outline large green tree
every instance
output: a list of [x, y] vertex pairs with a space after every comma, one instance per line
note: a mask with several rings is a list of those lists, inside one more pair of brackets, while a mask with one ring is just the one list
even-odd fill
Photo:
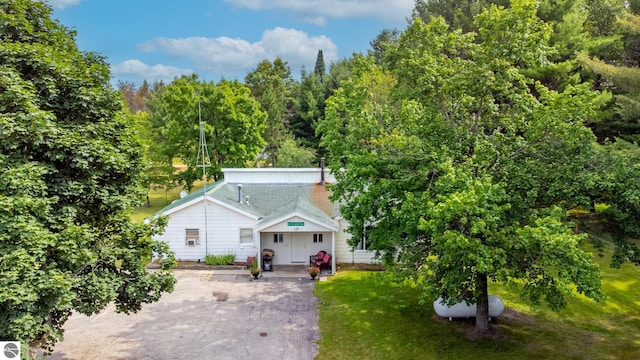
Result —
[[24, 353], [34, 354], [41, 347], [47, 352], [62, 337], [64, 324], [73, 311], [89, 315], [101, 311], [112, 301], [119, 312], [136, 312], [145, 303], [157, 301], [162, 293], [173, 289], [172, 262], [169, 256], [160, 271], [147, 273], [144, 262], [154, 251], [163, 258], [167, 247], [151, 241], [153, 229], [150, 225], [132, 223], [128, 216], [131, 208], [140, 202], [141, 171], [144, 167], [139, 143], [119, 95], [110, 87], [108, 66], [104, 58], [94, 53], [81, 53], [75, 45], [75, 33], [51, 18], [51, 8], [42, 2], [23, 0], [2, 1], [0, 7], [0, 339], [22, 341]]
[[323, 51], [320, 49], [318, 52], [316, 61], [314, 69], [314, 73], [318, 78], [321, 83], [324, 82], [324, 78], [326, 71], [326, 66], [324, 60]]
[[582, 124], [594, 113], [593, 100], [597, 95], [586, 85], [566, 86], [560, 93], [527, 76], [529, 69], [546, 66], [551, 28], [537, 18], [535, 2], [526, 0], [514, 1], [509, 9], [492, 6], [473, 18], [478, 34], [451, 30], [442, 18], [433, 18], [427, 25], [417, 19], [403, 32], [395, 48], [387, 49], [387, 70], [376, 66], [372, 59], [361, 60], [354, 76], [328, 100], [325, 119], [318, 128], [323, 135], [322, 143], [329, 151], [330, 165], [339, 182], [332, 187], [334, 199], [343, 202], [342, 213], [349, 222], [354, 244], [365, 239], [369, 249], [378, 250], [405, 275], [417, 282], [429, 302], [440, 296], [449, 304], [463, 299], [477, 304], [476, 329], [480, 334], [488, 331], [488, 286], [491, 280], [520, 285], [521, 295], [535, 305], [544, 303], [556, 310], [565, 306], [574, 289], [596, 300], [602, 299], [599, 269], [579, 246], [584, 237], [574, 232], [566, 221], [567, 210], [590, 202], [588, 194], [596, 177], [590, 169], [589, 162], [596, 149], [593, 134]]
[[278, 57], [272, 62], [265, 60], [261, 61], [256, 68], [245, 76], [245, 83], [251, 90], [251, 94], [260, 104], [262, 110], [267, 113], [267, 122], [262, 134], [262, 136], [266, 142], [263, 152], [269, 159], [270, 164], [275, 167], [277, 164], [277, 155], [282, 145], [290, 135], [287, 126], [292, 115], [292, 106], [296, 82], [292, 78], [290, 69], [287, 63]]
[[201, 119], [208, 152], [207, 177], [218, 181], [222, 176], [222, 167], [244, 167], [249, 163], [253, 163], [265, 144], [262, 135], [268, 115], [260, 109], [260, 105], [252, 96], [248, 87], [236, 81], [223, 80], [218, 83], [199, 81], [198, 76], [193, 74], [178, 78], [164, 88], [155, 102], [155, 107], [164, 120], [163, 125], [158, 129], [164, 136], [163, 152], [170, 162], [177, 158], [184, 163], [186, 169], [175, 174], [175, 180], [191, 189], [196, 180], [202, 178], [202, 153], [200, 157], [199, 134]]
[[315, 73], [308, 73], [303, 69], [301, 75], [301, 80], [293, 106], [294, 113], [289, 125], [291, 133], [300, 141], [302, 145], [314, 149], [318, 149], [319, 139], [315, 133], [315, 127], [319, 120], [324, 116], [325, 96], [325, 87], [318, 77]]
[[477, 29], [473, 20], [476, 15], [480, 13], [483, 9], [487, 8], [492, 4], [496, 4], [505, 6], [509, 5], [509, 0], [415, 0], [415, 15], [421, 18], [424, 22], [428, 22], [432, 19], [439, 17], [443, 18], [452, 29], [459, 29], [465, 32], [474, 31]]
[[370, 43], [371, 50], [368, 51], [369, 56], [373, 56], [377, 64], [382, 64], [385, 52], [390, 43], [397, 42], [399, 35], [399, 31], [396, 29], [383, 29]]

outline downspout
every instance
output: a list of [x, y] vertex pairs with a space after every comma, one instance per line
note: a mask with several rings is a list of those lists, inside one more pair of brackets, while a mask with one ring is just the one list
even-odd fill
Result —
[[325, 185], [325, 176], [324, 172], [325, 162], [325, 158], [321, 158], [321, 178], [320, 185]]

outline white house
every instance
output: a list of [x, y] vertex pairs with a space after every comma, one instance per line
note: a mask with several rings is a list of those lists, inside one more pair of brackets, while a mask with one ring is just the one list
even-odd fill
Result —
[[[251, 255], [262, 261], [262, 249], [272, 249], [275, 254], [272, 261], [275, 269], [280, 264], [308, 264], [310, 256], [322, 250], [332, 255], [331, 268], [335, 273], [336, 263], [370, 263], [374, 260], [372, 252], [362, 249], [354, 249], [346, 243], [350, 235], [345, 230], [348, 224], [340, 215], [338, 206], [329, 200], [329, 192], [325, 185], [336, 181], [328, 170], [317, 168], [225, 168], [223, 180], [208, 185], [163, 208], [158, 214], [169, 216], [169, 223], [164, 233], [155, 239], [166, 241], [179, 260], [204, 260], [207, 254], [235, 253], [237, 262], [245, 261]], [[360, 248], [366, 247], [362, 241]]]

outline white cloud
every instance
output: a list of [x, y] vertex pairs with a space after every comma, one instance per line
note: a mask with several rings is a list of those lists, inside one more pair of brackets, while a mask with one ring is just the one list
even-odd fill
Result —
[[324, 61], [328, 64], [338, 59], [337, 46], [326, 36], [313, 37], [302, 31], [277, 27], [263, 32], [261, 40], [253, 43], [244, 40], [225, 37], [212, 38], [194, 37], [178, 39], [166, 38], [157, 38], [138, 45], [137, 49], [141, 51], [166, 53], [171, 56], [190, 60], [199, 70], [214, 71], [224, 76], [231, 74], [244, 74], [247, 70], [251, 70], [261, 61], [265, 59], [272, 60], [279, 57], [286, 61], [295, 73], [303, 66], [314, 66], [318, 50], [323, 50]]
[[79, 4], [82, 0], [44, 0], [43, 2], [50, 4], [53, 8], [58, 9], [63, 9], [68, 6], [71, 6]]
[[130, 79], [137, 81], [147, 80], [148, 82], [163, 81], [167, 83], [171, 82], [174, 78], [195, 72], [189, 69], [183, 69], [175, 67], [158, 64], [156, 65], [148, 65], [136, 59], [130, 59], [118, 64], [111, 65], [111, 72], [114, 77]]
[[270, 10], [279, 9], [292, 11], [304, 21], [315, 20], [311, 23], [319, 24], [323, 24], [327, 21], [323, 18], [357, 18], [372, 17], [382, 19], [386, 21], [397, 22], [403, 21], [406, 17], [410, 16], [415, 4], [414, 0], [225, 0], [226, 2], [236, 6], [256, 11], [261, 10]]

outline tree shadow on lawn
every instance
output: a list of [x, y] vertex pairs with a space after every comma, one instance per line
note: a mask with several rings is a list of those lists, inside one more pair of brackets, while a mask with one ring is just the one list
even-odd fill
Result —
[[[573, 314], [570, 309], [566, 312], [554, 313], [545, 309], [535, 313], [518, 310], [528, 306], [508, 297], [505, 301], [506, 309], [502, 315], [492, 320], [492, 336], [471, 340], [476, 319], [455, 319], [451, 322], [436, 315], [430, 302], [420, 306], [418, 290], [410, 286], [397, 284], [381, 275], [344, 275], [340, 273], [325, 283], [318, 284], [316, 292], [320, 302], [320, 324], [323, 338], [320, 343], [319, 358], [338, 359], [331, 352], [341, 353], [343, 358], [392, 359], [474, 359], [482, 357], [488, 359], [615, 359], [632, 358], [640, 352], [639, 331], [621, 332], [631, 327], [618, 328], [610, 321], [606, 324], [599, 324], [595, 329], [583, 327], [584, 323], [592, 321]], [[582, 306], [587, 306], [586, 312], [597, 312], [600, 305], [590, 300], [575, 298]], [[609, 330], [602, 332], [605, 326], [614, 326]]]

